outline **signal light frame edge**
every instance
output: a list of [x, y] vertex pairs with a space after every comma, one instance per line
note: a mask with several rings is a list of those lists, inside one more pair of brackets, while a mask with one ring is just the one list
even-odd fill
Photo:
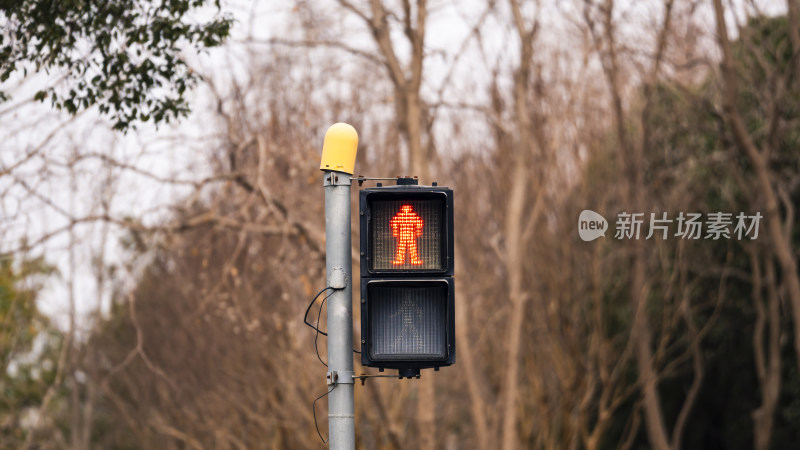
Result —
[[[456, 358], [454, 281], [452, 277], [434, 278], [430, 277], [408, 278], [362, 278], [361, 283], [361, 366], [394, 369], [421, 369], [445, 367], [454, 364]], [[375, 326], [370, 318], [371, 304], [374, 300], [369, 292], [371, 286], [381, 286], [399, 288], [406, 287], [410, 288], [443, 285], [447, 288], [445, 312], [445, 339], [446, 353], [441, 359], [408, 359], [376, 358], [373, 354], [374, 345], [372, 341], [372, 331], [371, 326]]]
[[[454, 273], [454, 232], [453, 209], [453, 191], [446, 187], [407, 185], [362, 189], [359, 193], [360, 235], [360, 267], [361, 277], [406, 277], [419, 275], [424, 276], [441, 276], [452, 277]], [[383, 200], [387, 201], [410, 200], [442, 200], [444, 210], [441, 218], [443, 225], [441, 232], [446, 234], [445, 239], [440, 238], [444, 248], [440, 249], [443, 265], [442, 269], [375, 269], [371, 267], [373, 257], [370, 253], [371, 248], [369, 244], [372, 234], [372, 202]]]

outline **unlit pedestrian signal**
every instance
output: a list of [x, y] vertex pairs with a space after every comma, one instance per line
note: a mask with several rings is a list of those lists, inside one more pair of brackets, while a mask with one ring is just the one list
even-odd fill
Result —
[[401, 377], [419, 376], [419, 369], [447, 366], [455, 362], [453, 251], [453, 191], [444, 187], [408, 185], [409, 184], [360, 190], [361, 297], [362, 365], [372, 367], [398, 369]]

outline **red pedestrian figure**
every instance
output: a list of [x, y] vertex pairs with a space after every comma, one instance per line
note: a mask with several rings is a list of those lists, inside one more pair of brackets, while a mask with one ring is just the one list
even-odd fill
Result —
[[393, 237], [397, 238], [397, 246], [393, 265], [405, 265], [406, 253], [409, 253], [410, 265], [422, 265], [423, 261], [419, 258], [416, 239], [422, 235], [423, 224], [424, 220], [414, 212], [411, 205], [406, 204], [401, 206], [400, 211], [391, 219], [390, 223]]

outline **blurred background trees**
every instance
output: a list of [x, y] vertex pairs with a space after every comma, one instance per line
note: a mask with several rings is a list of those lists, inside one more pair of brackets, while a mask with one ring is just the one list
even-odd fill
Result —
[[[48, 266], [40, 259], [20, 261], [5, 257], [0, 262], [0, 340], [0, 356], [3, 370], [0, 376], [0, 388], [3, 394], [0, 403], [0, 444], [7, 448], [21, 447], [25, 441], [31, 426], [37, 419], [33, 412], [48, 395], [52, 396], [50, 389], [58, 375], [58, 349], [62, 344], [63, 334], [51, 327], [48, 319], [37, 309], [37, 298], [45, 278], [53, 272], [53, 268]], [[58, 393], [59, 398], [47, 412], [48, 419], [37, 428], [37, 432], [55, 437], [59, 423], [58, 407], [62, 407], [63, 393]]]
[[[89, 227], [91, 283], [72, 273], [54, 274], [38, 243], [58, 238], [58, 232], [4, 245], [0, 280], [3, 356], [2, 446], [39, 448], [312, 448], [320, 446], [310, 402], [326, 389], [314, 342], [326, 360], [324, 339], [302, 325], [302, 314], [324, 277], [324, 221], [318, 162], [323, 133], [334, 121], [353, 123], [361, 138], [356, 172], [371, 176], [417, 175], [455, 189], [458, 364], [417, 381], [374, 379], [356, 387], [356, 429], [359, 448], [701, 448], [705, 449], [794, 448], [800, 436], [799, 317], [795, 291], [800, 233], [795, 215], [800, 199], [798, 96], [800, 41], [794, 0], [775, 10], [761, 10], [758, 2], [734, 5], [673, 0], [643, 6], [606, 0], [549, 3], [508, 0], [459, 6], [445, 1], [294, 2], [283, 14], [283, 32], [260, 33], [258, 12], [247, 7], [219, 59], [196, 65], [204, 77], [195, 101], [197, 131], [165, 130], [167, 146], [143, 148], [166, 157], [180, 148], [191, 148], [187, 172], [173, 173], [141, 165], [142, 154], [74, 147], [65, 177], [73, 188], [90, 169], [102, 175], [92, 208], [66, 207], [69, 261], [79, 258], [81, 227]], [[49, 198], [26, 171], [40, 159], [24, 147], [2, 162], [3, 201]], [[180, 188], [157, 213], [118, 210], [121, 174], [133, 174], [158, 192]], [[675, 235], [678, 213], [732, 213], [731, 239], [685, 239]], [[54, 327], [37, 309], [37, 294], [47, 279], [69, 279], [69, 324]], [[577, 217], [584, 208], [597, 211], [611, 222], [605, 238], [583, 243], [577, 235]], [[614, 221], [622, 213], [644, 213], [640, 239], [615, 239]], [[737, 239], [732, 229], [738, 213], [762, 215], [758, 239]], [[98, 310], [82, 323], [73, 310], [88, 283], [96, 293]], [[673, 219], [668, 238], [647, 237], [651, 212]], [[36, 173], [57, 173], [57, 159], [42, 159]], [[323, 399], [316, 406], [321, 433], [327, 434]], [[11, 214], [1, 232], [16, 237]], [[100, 238], [119, 243], [110, 255]]]

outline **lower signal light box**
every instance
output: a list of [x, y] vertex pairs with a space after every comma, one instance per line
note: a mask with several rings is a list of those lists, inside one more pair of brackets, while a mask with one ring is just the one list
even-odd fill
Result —
[[453, 364], [455, 360], [454, 311], [454, 284], [452, 278], [437, 278], [389, 279], [363, 279], [361, 316], [362, 336], [362, 365], [383, 368], [416, 370], [426, 368], [436, 368]]

